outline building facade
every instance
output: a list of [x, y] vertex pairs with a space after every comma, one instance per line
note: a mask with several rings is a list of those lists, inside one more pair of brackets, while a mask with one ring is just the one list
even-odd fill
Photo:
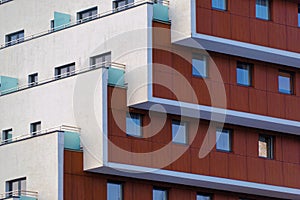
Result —
[[246, 200], [300, 199], [300, 114], [298, 110], [300, 103], [300, 0], [170, 0], [137, 0], [44, 1], [0, 0], [0, 138], [0, 199], [47, 200], [60, 199], [157, 200]]

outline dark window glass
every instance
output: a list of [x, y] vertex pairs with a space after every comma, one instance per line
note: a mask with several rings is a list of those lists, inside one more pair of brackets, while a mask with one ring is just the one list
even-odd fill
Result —
[[153, 200], [167, 200], [168, 198], [167, 190], [158, 188], [154, 188], [156, 189], [153, 189]]
[[219, 130], [221, 129], [217, 129], [216, 132], [216, 148], [217, 150], [230, 152], [231, 150], [231, 146], [232, 142], [231, 141], [232, 138], [231, 133], [232, 135], [231, 130], [225, 129]]
[[40, 122], [35, 122], [30, 124], [30, 132], [33, 136], [34, 135], [38, 134], [41, 130], [41, 122], [39, 121]]
[[6, 46], [8, 46], [13, 45], [17, 43], [25, 41], [24, 40], [24, 30], [17, 32], [6, 35]]
[[109, 67], [108, 65], [110, 65], [111, 61], [111, 53], [104, 53], [106, 54], [102, 54], [91, 58], [91, 68], [95, 68], [104, 66]]
[[83, 22], [88, 21], [97, 17], [97, 7], [95, 7], [93, 8], [79, 12], [78, 13], [77, 15], [79, 22]]
[[222, 10], [226, 10], [227, 8], [227, 0], [212, 0], [212, 8]]
[[196, 200], [211, 200], [211, 195], [207, 194], [203, 194], [199, 193], [198, 192]]
[[278, 89], [280, 93], [289, 94], [293, 94], [293, 87], [294, 83], [293, 82], [293, 73], [284, 71], [279, 71], [278, 80]]
[[113, 2], [113, 9], [116, 11], [124, 10], [125, 9], [131, 5], [127, 5], [133, 3], [133, 0], [116, 0], [114, 1]]
[[272, 136], [264, 135], [260, 135], [259, 138], [258, 146], [259, 156], [260, 157], [266, 158], [273, 159], [273, 138]]
[[55, 68], [55, 77], [58, 78], [66, 77], [71, 75], [75, 74], [75, 63], [71, 63], [73, 64], [70, 64], [63, 66]]
[[122, 194], [122, 184], [116, 183], [107, 183], [107, 200], [121, 200], [123, 199]]
[[33, 86], [38, 84], [38, 73], [35, 73], [28, 76], [28, 84], [29, 86]]
[[236, 75], [237, 77], [237, 84], [247, 86], [251, 86], [252, 78], [252, 67], [253, 65], [249, 63], [238, 62], [237, 65]]
[[172, 120], [172, 141], [175, 143], [183, 144], [187, 144], [187, 137], [186, 122], [181, 122], [177, 120]]
[[8, 130], [3, 130], [2, 133], [2, 141], [6, 143], [6, 142], [10, 142], [12, 138], [12, 129], [6, 129]]
[[271, 19], [270, 18], [270, 4], [269, 0], [256, 0], [256, 18], [267, 20]]

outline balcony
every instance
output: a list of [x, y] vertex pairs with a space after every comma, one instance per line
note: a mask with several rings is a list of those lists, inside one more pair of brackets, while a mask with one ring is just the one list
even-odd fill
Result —
[[169, 1], [161, 0], [154, 0], [153, 9], [153, 20], [161, 21], [164, 22], [169, 22]]
[[21, 190], [23, 191], [12, 191], [4, 193], [5, 194], [0, 195], [0, 200], [38, 200], [38, 194], [37, 192], [29, 191], [25, 191]]
[[18, 79], [10, 77], [4, 76], [0, 76], [0, 95], [5, 94], [9, 93], [7, 92], [11, 92], [15, 91], [18, 85]]

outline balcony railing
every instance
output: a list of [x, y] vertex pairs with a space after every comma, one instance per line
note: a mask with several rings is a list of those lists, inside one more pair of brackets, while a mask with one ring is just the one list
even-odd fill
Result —
[[22, 191], [10, 191], [3, 194], [0, 194], [0, 200], [5, 200], [3, 199], [8, 200], [38, 200], [38, 192], [30, 191], [20, 190]]
[[[78, 25], [84, 23], [101, 18], [105, 17], [117, 12], [123, 11], [130, 8], [147, 3], [151, 3], [157, 5], [161, 5], [165, 7], [169, 5], [169, 1], [165, 0], [139, 0], [141, 1], [136, 1], [116, 8], [96, 15], [90, 16], [86, 18], [77, 20], [60, 26], [54, 27], [49, 30], [48, 30], [38, 33], [28, 36], [7, 42], [4, 44], [0, 45], [0, 49], [14, 45], [21, 43], [25, 41], [31, 40], [35, 38], [43, 36], [51, 33]], [[160, 7], [158, 12], [165, 12], [166, 9]]]
[[15, 137], [13, 137], [9, 139], [3, 140], [0, 142], [0, 146], [3, 145], [14, 142], [20, 141], [26, 139], [32, 138], [40, 135], [44, 135], [50, 133], [61, 131], [69, 133], [80, 133], [81, 129], [77, 127], [65, 125], [61, 125], [61, 126], [51, 128], [30, 133], [31, 134], [25, 134]]
[[102, 62], [104, 63], [99, 63], [83, 68], [61, 74], [58, 75], [51, 78], [42, 80], [37, 82], [23, 85], [11, 88], [6, 90], [0, 91], [0, 97], [11, 93], [16, 92], [30, 88], [31, 88], [44, 84], [59, 80], [73, 76], [90, 71], [96, 70], [102, 68], [111, 69], [111, 68], [123, 70], [124, 72], [125, 68], [125, 65], [119, 63], [113, 62]]

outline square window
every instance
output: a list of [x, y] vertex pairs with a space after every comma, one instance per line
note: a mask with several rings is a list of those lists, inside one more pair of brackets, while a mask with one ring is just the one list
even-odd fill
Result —
[[122, 200], [123, 198], [123, 191], [122, 184], [118, 183], [113, 183], [109, 182], [108, 184], [107, 182], [107, 200]]
[[18, 179], [9, 181], [6, 182], [6, 190], [7, 194], [6, 197], [12, 197], [12, 196], [16, 197], [16, 196], [20, 197], [22, 192], [26, 191], [26, 178], [22, 178]]
[[2, 133], [2, 141], [5, 143], [10, 142], [12, 139], [12, 129], [6, 129], [8, 130], [3, 130]]
[[35, 74], [30, 74], [28, 77], [28, 84], [29, 86], [33, 86], [38, 84], [38, 73], [33, 73]]
[[85, 22], [91, 20], [95, 18], [97, 18], [97, 11], [98, 13], [97, 9], [98, 11], [97, 7], [93, 7], [95, 8], [91, 8], [87, 10], [82, 11], [77, 13], [77, 20], [80, 22]]
[[38, 134], [41, 130], [41, 122], [39, 121], [40, 122], [35, 122], [30, 124], [30, 132], [33, 136], [34, 135]]
[[294, 77], [293, 73], [284, 71], [279, 71], [278, 80], [278, 87], [279, 87], [278, 89], [280, 93], [289, 94], [293, 94], [293, 75]]
[[237, 84], [247, 86], [251, 86], [252, 82], [252, 67], [253, 65], [249, 63], [238, 62], [237, 65], [236, 72], [237, 80]]
[[226, 10], [227, 8], [227, 0], [212, 0], [212, 8], [215, 9], [222, 10]]
[[186, 122], [181, 122], [176, 120], [172, 120], [172, 142], [180, 144], [187, 144], [187, 133]]
[[211, 200], [211, 195], [207, 194], [198, 193], [197, 196], [196, 200]]
[[158, 188], [154, 188], [156, 189], [153, 189], [153, 200], [167, 200], [168, 197], [167, 190]]
[[269, 0], [256, 0], [256, 18], [267, 20], [271, 19], [270, 18], [270, 4]]
[[232, 138], [231, 134], [232, 136], [231, 130], [225, 129], [217, 129], [216, 134], [216, 148], [217, 150], [230, 152], [231, 150]]
[[24, 40], [24, 30], [20, 31], [6, 35], [6, 46], [8, 46], [13, 45], [17, 43], [25, 41]]
[[259, 157], [273, 159], [273, 138], [272, 136], [264, 135], [260, 135], [259, 138], [258, 147]]
[[109, 67], [107, 66], [110, 65], [111, 61], [111, 53], [103, 53], [105, 54], [98, 55], [91, 58], [90, 61], [91, 68], [105, 67]]
[[132, 113], [127, 113], [126, 118], [126, 134], [132, 136], [138, 137], [142, 137], [142, 116], [140, 114]]
[[75, 74], [75, 63], [73, 63], [71, 64], [66, 65], [59, 67], [55, 68], [55, 77], [56, 79], [65, 77]]
[[192, 59], [192, 72], [193, 76], [203, 77], [204, 78], [208, 77], [207, 68], [207, 64], [206, 57], [204, 56], [197, 56], [197, 57]]

